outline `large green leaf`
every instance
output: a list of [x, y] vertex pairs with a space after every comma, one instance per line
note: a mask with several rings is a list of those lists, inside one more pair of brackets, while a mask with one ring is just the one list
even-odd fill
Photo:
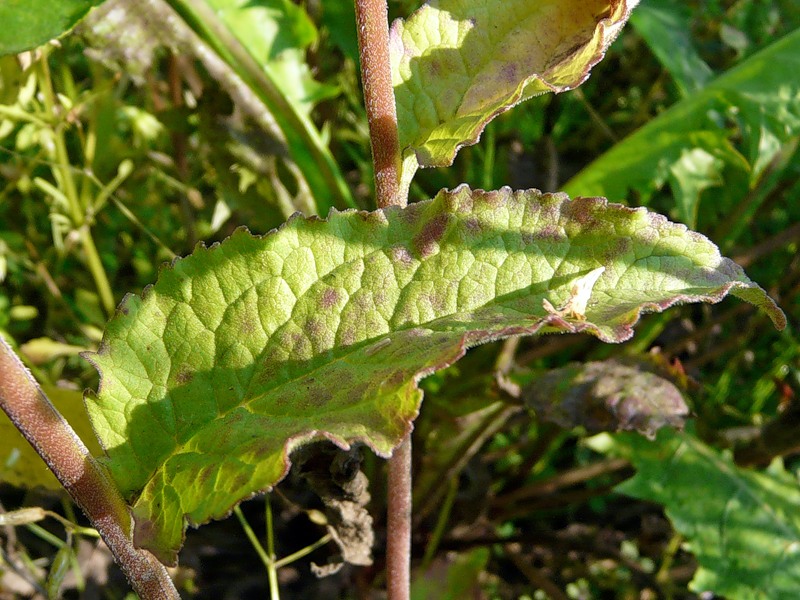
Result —
[[92, 7], [99, 4], [104, 0], [1, 0], [0, 6], [0, 56], [17, 53], [34, 48], [62, 35], [76, 25]]
[[411, 162], [406, 161], [405, 171], [415, 169], [413, 158], [422, 166], [445, 166], [451, 164], [459, 148], [476, 142], [487, 123], [497, 115], [524, 100], [547, 91], [564, 91], [575, 87], [586, 79], [592, 66], [601, 60], [606, 49], [624, 24], [636, 0], [433, 0], [411, 15], [406, 21], [398, 20], [392, 26], [390, 39], [393, 79], [397, 108], [400, 142]]
[[646, 210], [611, 205], [601, 198], [568, 199], [564, 194], [542, 195], [536, 191], [472, 191], [464, 186], [403, 209], [334, 213], [326, 220], [295, 218], [263, 238], [240, 230], [222, 244], [199, 250], [165, 270], [142, 297], [128, 296], [108, 325], [101, 348], [91, 358], [101, 374], [100, 392], [86, 404], [117, 484], [134, 503], [137, 542], [171, 563], [183, 537], [184, 517], [194, 524], [225, 515], [236, 502], [279, 481], [289, 469], [288, 452], [311, 439], [327, 438], [344, 447], [360, 440], [385, 457], [410, 430], [421, 402], [418, 379], [457, 360], [469, 346], [517, 334], [584, 331], [613, 342], [628, 339], [642, 311], [660, 311], [678, 302], [719, 301], [729, 292], [765, 309], [779, 328], [785, 325], [784, 315], [767, 296], [705, 238]]
[[654, 443], [630, 434], [615, 436], [614, 441], [602, 440], [592, 443], [606, 451], [629, 458], [637, 469], [635, 477], [618, 486], [616, 490], [634, 497], [663, 504], [675, 528], [687, 538], [689, 548], [697, 558], [700, 566], [690, 586], [695, 592], [711, 591], [718, 595], [739, 600], [759, 599], [770, 600], [795, 598], [800, 588], [800, 486], [797, 478], [778, 466], [763, 473], [739, 468], [728, 457], [707, 446], [691, 435], [662, 430]]
[[[614, 199], [625, 199], [629, 189], [638, 189], [645, 203], [653, 190], [672, 178], [672, 189], [677, 198], [680, 219], [691, 226], [696, 221], [700, 190], [720, 184], [722, 169], [727, 166], [747, 172], [754, 182], [790, 139], [800, 134], [800, 38], [799, 29], [720, 76], [701, 91], [679, 102], [619, 143], [588, 166], [566, 184], [565, 189], [570, 194], [602, 195]], [[744, 140], [745, 156], [739, 153], [733, 143], [732, 121], [741, 125], [737, 132]]]

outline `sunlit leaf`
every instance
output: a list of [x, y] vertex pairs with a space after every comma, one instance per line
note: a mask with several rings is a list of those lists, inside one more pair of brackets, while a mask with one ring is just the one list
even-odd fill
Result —
[[[624, 24], [637, 0], [545, 0], [534, 2], [527, 0], [442, 0], [429, 2], [404, 21], [398, 20], [392, 26], [390, 43], [401, 147], [422, 166], [445, 166], [451, 164], [459, 148], [476, 142], [487, 123], [500, 113], [535, 95], [550, 91], [560, 92], [576, 87], [588, 77], [590, 69], [601, 60], [606, 49]], [[407, 161], [405, 170], [414, 169], [414, 164]]]
[[[536, 191], [472, 191], [463, 186], [425, 202], [373, 212], [334, 212], [327, 220], [294, 218], [275, 232], [259, 238], [240, 230], [222, 244], [197, 251], [162, 272], [157, 282], [140, 297], [128, 296], [108, 325], [101, 348], [91, 358], [102, 375], [98, 396], [86, 401], [95, 429], [108, 453], [108, 465], [122, 492], [133, 501], [137, 542], [171, 563], [181, 543], [186, 520], [195, 525], [225, 515], [235, 503], [278, 482], [289, 470], [288, 452], [311, 439], [328, 438], [343, 447], [360, 440], [385, 457], [409, 431], [421, 403], [417, 380], [460, 359], [467, 347], [517, 334], [585, 331], [611, 342], [628, 339], [642, 311], [659, 311], [679, 302], [720, 301], [728, 292], [763, 308], [780, 328], [786, 320], [776, 305], [706, 238], [647, 211], [608, 204], [604, 199], [543, 195]], [[605, 270], [593, 286], [583, 315], [551, 313], [543, 305], [562, 306], [574, 296], [575, 283], [602, 266]]]
[[725, 164], [723, 160], [701, 148], [683, 149], [679, 158], [670, 166], [668, 179], [676, 201], [680, 220], [690, 227], [696, 227], [699, 207], [700, 196], [703, 190], [724, 184], [722, 174]]
[[317, 38], [316, 28], [304, 9], [289, 0], [262, 0], [256, 3], [249, 0], [206, 0], [215, 10], [218, 16], [269, 74], [280, 89], [307, 116], [315, 103], [338, 92], [335, 88], [318, 83], [313, 77], [305, 57], [306, 50]]

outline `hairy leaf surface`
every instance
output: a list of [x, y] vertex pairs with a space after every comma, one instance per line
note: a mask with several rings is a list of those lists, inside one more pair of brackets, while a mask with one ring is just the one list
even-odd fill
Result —
[[533, 96], [548, 91], [565, 91], [582, 83], [621, 29], [637, 0], [472, 0], [435, 0], [427, 3], [406, 20], [396, 20], [391, 29], [390, 47], [401, 147], [422, 166], [446, 166], [451, 164], [459, 148], [476, 142], [487, 123], [500, 113]]
[[[705, 238], [644, 209], [630, 209], [599, 198], [575, 198], [529, 191], [472, 191], [463, 186], [421, 203], [373, 212], [333, 212], [327, 220], [295, 218], [263, 238], [240, 230], [225, 242], [175, 262], [142, 297], [128, 296], [108, 325], [102, 345], [91, 358], [102, 375], [98, 396], [87, 403], [114, 477], [124, 494], [133, 499], [137, 541], [170, 563], [181, 544], [185, 518], [194, 525], [226, 514], [236, 502], [279, 481], [289, 469], [288, 452], [310, 439], [327, 438], [343, 447], [360, 440], [385, 457], [411, 428], [421, 401], [418, 379], [459, 359], [467, 347], [512, 335], [583, 330], [611, 342], [628, 339], [641, 311], [659, 311], [678, 302], [719, 301], [729, 292], [764, 308], [780, 328], [785, 317], [769, 298]], [[603, 266], [602, 276], [580, 292], [587, 302], [580, 315], [554, 308], [571, 303], [580, 282]]]
[[60, 36], [74, 27], [93, 6], [100, 4], [103, 0], [3, 0], [0, 5], [0, 56], [19, 53], [26, 50], [32, 49]]
[[737, 467], [728, 457], [707, 446], [691, 435], [662, 430], [655, 443], [629, 434], [617, 436], [607, 448], [611, 453], [628, 457], [637, 469], [637, 475], [616, 488], [620, 492], [664, 505], [668, 516], [678, 531], [687, 538], [689, 548], [701, 564], [690, 586], [696, 592], [710, 591], [728, 598], [759, 599], [793, 598], [800, 587], [800, 487], [796, 478], [777, 465], [766, 472], [757, 472]]

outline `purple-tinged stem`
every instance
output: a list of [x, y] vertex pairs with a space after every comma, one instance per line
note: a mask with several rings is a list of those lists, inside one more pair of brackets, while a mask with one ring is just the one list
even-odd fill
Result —
[[396, 107], [392, 84], [389, 48], [388, 13], [386, 0], [356, 0], [355, 5], [363, 91], [369, 127], [374, 168], [375, 172], [376, 199], [379, 209], [394, 205], [405, 206], [407, 199], [400, 194], [400, 177], [401, 157], [399, 145]]
[[51, 403], [25, 366], [4, 339], [0, 335], [0, 406], [44, 461], [76, 503], [84, 512], [107, 545], [135, 591], [144, 600], [173, 600], [180, 598], [164, 566], [148, 552], [134, 547], [131, 536], [131, 516], [127, 505], [116, 487], [71, 427]]
[[[406, 205], [407, 200], [400, 190], [401, 155], [399, 145], [396, 109], [391, 77], [389, 45], [388, 13], [386, 0], [355, 0], [355, 4], [363, 90], [369, 127], [376, 186], [376, 203], [379, 208]], [[388, 463], [387, 534], [387, 556], [386, 560], [388, 600], [409, 600], [410, 591], [411, 517], [412, 492], [411, 479], [411, 437], [410, 432], [395, 450]]]
[[386, 563], [388, 600], [410, 600], [410, 572], [412, 509], [411, 491], [412, 483], [411, 473], [412, 453], [411, 437], [409, 433], [401, 444], [396, 448], [388, 463], [387, 536]]

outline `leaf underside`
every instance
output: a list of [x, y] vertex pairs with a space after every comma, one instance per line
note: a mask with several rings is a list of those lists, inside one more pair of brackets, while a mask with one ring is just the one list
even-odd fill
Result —
[[[289, 470], [289, 451], [310, 440], [326, 438], [345, 448], [359, 440], [384, 457], [409, 432], [422, 400], [417, 380], [458, 360], [469, 346], [518, 334], [586, 331], [610, 343], [626, 340], [642, 311], [660, 311], [678, 302], [719, 301], [729, 292], [763, 308], [780, 328], [786, 320], [774, 303], [707, 239], [644, 209], [631, 209], [596, 198], [576, 198], [534, 191], [473, 191], [463, 186], [416, 205], [370, 212], [332, 212], [327, 220], [292, 218], [277, 231], [258, 238], [241, 229], [222, 244], [196, 250], [191, 256], [173, 263], [141, 297], [128, 295], [109, 324], [99, 351], [90, 357], [102, 376], [98, 395], [87, 399], [87, 407], [117, 484], [134, 505], [136, 541], [167, 563], [175, 562], [187, 521], [193, 525], [224, 516], [239, 501], [278, 482]], [[585, 317], [544, 309], [543, 300], [560, 307], [573, 297], [576, 282], [601, 266], [605, 269], [590, 291]]]
[[638, 0], [504, 0], [432, 0], [405, 20], [394, 21], [389, 38], [401, 149], [414, 153], [419, 166], [446, 166], [451, 164], [459, 148], [476, 142], [489, 120], [520, 102], [547, 91], [561, 92], [581, 85], [621, 29]]
[[549, 371], [526, 386], [522, 393], [526, 404], [534, 409], [540, 419], [552, 422], [564, 428], [583, 426], [590, 433], [605, 431], [632, 430], [652, 438], [659, 429], [665, 426], [682, 428], [689, 413], [680, 391], [671, 381], [657, 371], [656, 364], [643, 361], [629, 361], [608, 360], [599, 362], [577, 363]]
[[707, 446], [691, 435], [662, 430], [655, 444], [630, 434], [616, 436], [610, 449], [612, 453], [628, 457], [637, 469], [638, 474], [615, 489], [630, 496], [662, 504], [677, 531], [686, 537], [689, 548], [700, 564], [690, 587], [697, 593], [712, 591], [723, 597], [766, 600], [796, 597], [800, 584], [800, 492], [797, 479], [777, 464], [764, 473], [737, 467], [728, 457]]

